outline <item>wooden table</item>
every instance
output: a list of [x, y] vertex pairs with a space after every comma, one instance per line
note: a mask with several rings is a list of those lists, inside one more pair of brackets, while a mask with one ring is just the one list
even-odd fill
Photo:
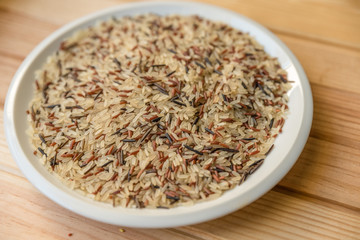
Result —
[[288, 45], [301, 62], [310, 80], [314, 99], [314, 118], [311, 134], [303, 152], [294, 167], [279, 184], [257, 201], [246, 207], [222, 218], [197, 225], [166, 229], [134, 229], [108, 225], [84, 218], [59, 206], [38, 192], [24, 177], [17, 167], [8, 149], [3, 130], [3, 108], [7, 89], [16, 70], [25, 57], [39, 42], [56, 29], [74, 19], [103, 8], [117, 5], [127, 1], [112, 0], [80, 1], [67, 0], [57, 1], [33, 0], [2, 0], [0, 4], [0, 172], [0, 239], [360, 239], [360, 2], [352, 0], [310, 0], [306, 1], [290, 0], [269, 1], [265, 0], [244, 1], [228, 0], [207, 0], [203, 1], [233, 10], [251, 18], [266, 26]]

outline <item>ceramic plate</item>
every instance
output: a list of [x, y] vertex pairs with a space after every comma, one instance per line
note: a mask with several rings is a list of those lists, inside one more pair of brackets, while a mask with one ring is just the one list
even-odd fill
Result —
[[[45, 195], [62, 206], [83, 216], [103, 222], [130, 227], [172, 227], [193, 224], [209, 220], [228, 214], [249, 204], [267, 192], [281, 180], [297, 160], [306, 142], [311, 127], [313, 108], [311, 90], [306, 76], [299, 62], [287, 47], [267, 29], [252, 20], [231, 11], [214, 6], [188, 2], [145, 2], [118, 6], [95, 13], [79, 19], [66, 25], [52, 34], [37, 46], [24, 61], [13, 78], [6, 100], [4, 119], [6, 136], [10, 150], [19, 167], [32, 184], [36, 187]], [[273, 57], [277, 57], [281, 65], [288, 73], [288, 78], [294, 82], [289, 93], [289, 105], [290, 112], [283, 128], [283, 133], [275, 140], [275, 147], [266, 159], [263, 165], [241, 185], [227, 192], [217, 199], [187, 207], [179, 207], [171, 209], [127, 209], [119, 207], [114, 208], [109, 204], [96, 202], [71, 190], [48, 172], [33, 154], [33, 149], [29, 142], [26, 132], [28, 125], [26, 114], [27, 106], [33, 95], [34, 71], [40, 68], [48, 56], [54, 53], [64, 39], [71, 36], [73, 32], [90, 26], [100, 20], [106, 20], [112, 16], [119, 17], [130, 15], [143, 14], [148, 12], [164, 15], [170, 14], [191, 15], [196, 14], [215, 21], [222, 21], [241, 31], [247, 32], [265, 47], [265, 51]]]

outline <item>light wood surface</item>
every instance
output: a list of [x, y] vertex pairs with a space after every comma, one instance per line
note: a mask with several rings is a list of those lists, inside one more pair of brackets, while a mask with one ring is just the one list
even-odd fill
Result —
[[135, 229], [109, 225], [90, 220], [73, 213], [57, 205], [38, 192], [29, 182], [18, 169], [8, 149], [4, 135], [3, 110], [7, 89], [16, 70], [26, 56], [38, 43], [55, 30], [70, 21], [97, 10], [127, 2], [112, 0], [79, 1], [68, 0], [58, 1], [36, 0], [1, 0], [0, 5], [0, 178], [0, 239], [360, 239], [360, 1], [350, 0], [346, 1], [340, 0], [278, 0], [274, 1], [260, 0], [247, 1], [227, 0], [206, 0], [202, 1], [230, 9], [253, 19], [267, 27], [286, 43], [298, 58], [306, 71], [311, 84], [314, 100], [314, 118], [310, 137], [303, 152], [294, 167], [278, 185], [261, 198], [250, 205], [227, 216], [205, 223], [177, 228], [161, 229]]

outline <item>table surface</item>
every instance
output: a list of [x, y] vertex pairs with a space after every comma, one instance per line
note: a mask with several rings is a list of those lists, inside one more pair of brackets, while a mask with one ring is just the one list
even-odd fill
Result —
[[176, 228], [160, 229], [135, 229], [105, 224], [90, 220], [69, 211], [56, 204], [37, 191], [21, 173], [10, 154], [4, 135], [3, 112], [7, 89], [16, 70], [27, 55], [41, 40], [58, 28], [75, 19], [97, 10], [127, 2], [117, 0], [75, 1], [69, 0], [57, 1], [35, 0], [1, 0], [0, 5], [0, 183], [0, 239], [360, 239], [360, 63], [360, 1], [350, 0], [346, 1], [340, 0], [278, 0], [274, 1], [260, 0], [248, 1], [224, 0], [220, 1], [208, 0], [203, 1], [227, 8], [249, 17], [270, 29], [292, 50], [303, 66], [310, 80], [314, 101], [314, 116], [312, 129], [307, 143], [296, 164], [278, 185], [258, 200], [246, 207], [219, 219], [195, 225]]

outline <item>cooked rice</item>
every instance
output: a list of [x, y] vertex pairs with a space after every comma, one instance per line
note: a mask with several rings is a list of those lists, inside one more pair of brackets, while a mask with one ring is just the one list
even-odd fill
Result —
[[30, 103], [28, 117], [31, 124], [29, 131], [36, 154], [47, 168], [74, 189], [98, 201], [111, 202], [114, 206], [131, 207], [167, 208], [217, 198], [224, 192], [240, 184], [261, 165], [285, 121], [288, 98], [286, 92], [290, 87], [286, 73], [280, 66], [276, 58], [270, 57], [256, 41], [247, 34], [222, 23], [213, 22], [196, 16], [160, 16], [150, 14], [118, 19], [114, 18], [78, 32], [62, 43], [58, 51], [49, 57], [45, 65], [36, 72], [36, 87], [34, 99]]

